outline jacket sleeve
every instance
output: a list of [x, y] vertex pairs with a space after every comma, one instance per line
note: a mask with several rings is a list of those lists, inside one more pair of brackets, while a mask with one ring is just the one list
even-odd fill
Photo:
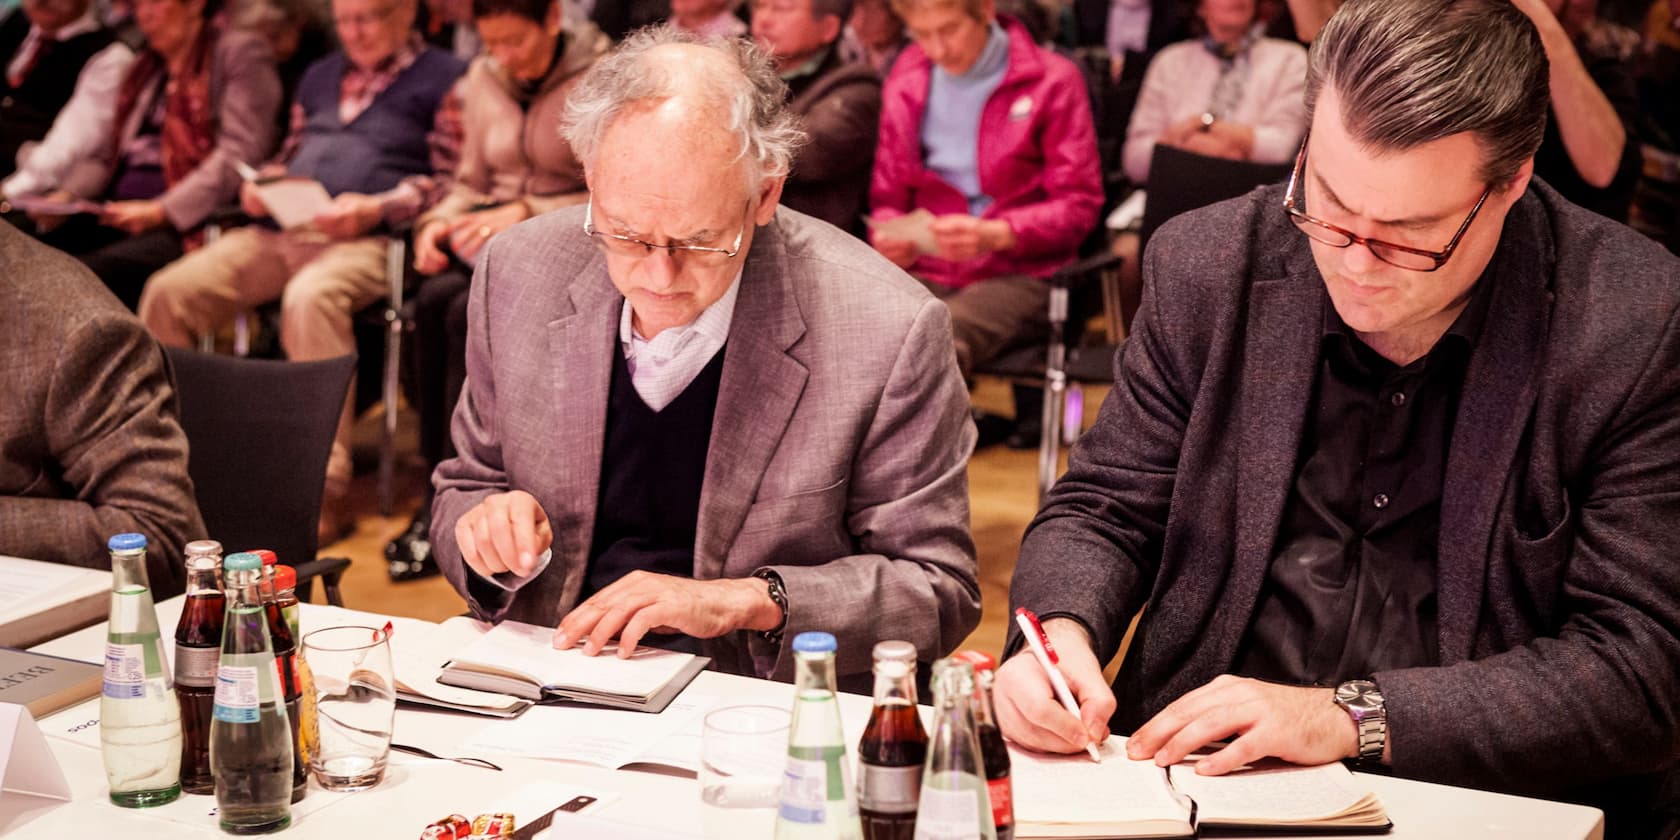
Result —
[[[800, 631], [817, 630], [833, 633], [840, 642], [839, 659], [863, 670], [871, 660], [870, 647], [887, 626], [892, 637], [912, 641], [924, 662], [952, 652], [979, 622], [980, 595], [973, 543], [968, 526], [967, 461], [976, 440], [965, 386], [952, 355], [949, 310], [937, 300], [928, 300], [919, 310], [884, 386], [877, 410], [854, 461], [847, 504], [847, 526], [861, 552], [816, 565], [768, 565], [784, 580], [790, 604], [780, 651], [750, 633], [749, 647], [755, 659], [774, 659], [771, 676], [789, 682], [795, 677], [791, 642]], [[841, 611], [835, 604], [856, 604], [858, 608]]]
[[1285, 163], [1293, 160], [1306, 127], [1304, 92], [1307, 59], [1305, 50], [1294, 44], [1279, 43], [1277, 60], [1273, 67], [1273, 75], [1268, 81], [1270, 89], [1261, 106], [1254, 130], [1254, 142], [1250, 159], [1259, 163]]
[[105, 540], [117, 532], [139, 532], [148, 538], [147, 579], [159, 600], [182, 592], [186, 582], [181, 560], [185, 543], [205, 536], [187, 467], [187, 442], [176, 415], [173, 390], [161, 350], [139, 322], [126, 313], [100, 311], [77, 322], [63, 339], [43, 405], [48, 452], [64, 484], [72, 490], [71, 498], [9, 497], [0, 499], [0, 549], [9, 554], [77, 566], [109, 568]]
[[1171, 310], [1197, 311], [1172, 291], [1161, 293], [1160, 265], [1181, 263], [1163, 257], [1176, 240], [1168, 226], [1145, 254], [1143, 299], [1131, 334], [1114, 359], [1115, 386], [1103, 403], [1098, 419], [1070, 454], [1068, 470], [1054, 486], [1026, 533], [1010, 586], [1010, 608], [1025, 606], [1043, 618], [1070, 617], [1082, 622], [1090, 632], [1099, 661], [1109, 662], [1118, 650], [1127, 627], [1148, 597], [1158, 565], [1180, 454], [1200, 378], [1201, 362], [1190, 354], [1206, 340], [1178, 334], [1187, 317]]
[[1018, 242], [1011, 253], [1021, 256], [1064, 254], [1072, 256], [1097, 223], [1103, 200], [1103, 183], [1089, 98], [1079, 72], [1071, 63], [1062, 58], [1049, 66], [1054, 81], [1046, 87], [1042, 112], [1045, 122], [1041, 135], [1044, 171], [1042, 181], [1045, 200], [997, 212], [996, 217], [1009, 223]]
[[889, 76], [883, 91], [878, 139], [870, 187], [870, 212], [873, 217], [884, 220], [911, 212], [911, 180], [921, 166], [918, 131], [909, 94], [900, 73], [894, 72]]
[[1169, 49], [1157, 54], [1148, 67], [1131, 117], [1122, 151], [1122, 167], [1125, 175], [1133, 183], [1139, 185], [1147, 184], [1154, 148], [1167, 128], [1172, 124], [1172, 93], [1166, 88], [1171, 75], [1169, 63], [1175, 59], [1175, 53]]
[[[1680, 572], [1673, 522], [1680, 520], [1680, 471], [1674, 470], [1673, 453], [1680, 450], [1680, 314], [1671, 314], [1664, 332], [1621, 409], [1603, 431], [1566, 498], [1573, 507], [1554, 528], [1534, 536], [1515, 534], [1509, 551], [1522, 551], [1531, 563], [1555, 551], [1564, 564], [1557, 630], [1519, 647], [1483, 658], [1440, 667], [1379, 672], [1374, 677], [1385, 697], [1393, 765], [1398, 774], [1448, 783], [1546, 794], [1608, 778], [1654, 772], [1671, 765], [1680, 751]], [[1516, 564], [1524, 558], [1500, 552], [1492, 562]]]
[[179, 232], [197, 228], [213, 212], [237, 198], [241, 178], [232, 165], [235, 160], [256, 167], [273, 147], [282, 90], [268, 45], [259, 37], [243, 33], [222, 35], [214, 60], [225, 81], [212, 95], [218, 97], [218, 125], [214, 149], [191, 173], [167, 190], [160, 199], [166, 219]]
[[483, 249], [470, 288], [467, 313], [468, 335], [466, 350], [467, 379], [452, 420], [451, 435], [457, 454], [439, 465], [432, 476], [435, 489], [431, 535], [434, 554], [441, 571], [467, 603], [471, 614], [480, 618], [496, 618], [512, 604], [513, 594], [481, 577], [465, 564], [453, 530], [458, 520], [487, 497], [510, 490], [502, 458], [501, 443], [496, 425], [497, 410], [492, 351], [488, 326], [489, 288], [494, 282], [493, 260], [495, 240]]

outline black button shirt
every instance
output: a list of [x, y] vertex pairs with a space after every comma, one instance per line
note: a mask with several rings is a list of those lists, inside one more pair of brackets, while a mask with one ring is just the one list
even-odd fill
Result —
[[1487, 311], [1490, 282], [1479, 280], [1464, 311], [1425, 356], [1401, 368], [1366, 346], [1326, 301], [1312, 412], [1305, 423], [1292, 490], [1285, 507], [1272, 560], [1249, 627], [1231, 670], [1236, 674], [1287, 683], [1329, 685], [1390, 669], [1438, 664], [1436, 568], [1442, 488], [1464, 374]]

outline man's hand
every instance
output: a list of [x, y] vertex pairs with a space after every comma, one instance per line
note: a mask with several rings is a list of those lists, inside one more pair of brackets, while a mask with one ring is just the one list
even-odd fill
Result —
[[919, 258], [919, 253], [914, 242], [887, 236], [871, 235], [872, 246], [891, 262], [901, 268], [908, 269]]
[[930, 225], [939, 249], [938, 254], [941, 258], [952, 261], [960, 261], [972, 259], [994, 252], [1008, 250], [1015, 246], [1014, 230], [1003, 220], [985, 220], [966, 214], [948, 214], [935, 219]]
[[556, 629], [553, 646], [564, 650], [582, 641], [585, 654], [596, 656], [613, 637], [619, 638], [618, 654], [622, 659], [632, 655], [643, 636], [650, 632], [684, 634], [697, 638], [713, 638], [740, 629], [769, 631], [781, 621], [780, 609], [768, 595], [768, 582], [758, 578], [699, 580], [657, 574], [636, 570], [601, 590], [567, 614]]
[[450, 232], [450, 223], [443, 220], [433, 220], [428, 222], [414, 234], [414, 247], [415, 251], [414, 266], [417, 271], [426, 275], [434, 275], [444, 270], [449, 265], [449, 255], [442, 250]]
[[1083, 750], [1088, 743], [1100, 743], [1108, 738], [1108, 722], [1117, 705], [1083, 627], [1070, 619], [1054, 618], [1044, 622], [1044, 629], [1060, 657], [1060, 669], [1081, 711], [1077, 718], [1065, 709], [1055, 695], [1049, 679], [1031, 652], [1025, 648], [1007, 661], [997, 671], [994, 684], [994, 700], [1001, 731], [1009, 739], [1029, 748], [1056, 753], [1069, 753]]
[[342, 193], [335, 197], [328, 209], [316, 215], [311, 222], [317, 229], [333, 239], [344, 240], [361, 236], [373, 230], [382, 221], [382, 209], [378, 200], [372, 196], [356, 193]]
[[533, 496], [523, 491], [512, 491], [487, 497], [458, 520], [455, 527], [455, 537], [464, 561], [472, 570], [486, 578], [506, 571], [525, 576], [535, 569], [538, 556], [552, 544], [552, 532], [548, 518]]
[[1200, 113], [1185, 118], [1167, 127], [1157, 138], [1158, 142], [1170, 146], [1183, 147], [1191, 136], [1203, 133]]
[[1236, 736], [1229, 745], [1198, 761], [1197, 772], [1203, 775], [1220, 775], [1267, 756], [1299, 764], [1316, 765], [1357, 756], [1357, 732], [1348, 713], [1334, 703], [1332, 688], [1290, 686], [1224, 674], [1169, 705], [1129, 738], [1128, 755], [1137, 760], [1152, 758], [1158, 766], [1169, 766], [1213, 742]]
[[107, 203], [100, 215], [100, 224], [120, 230], [131, 235], [139, 234], [164, 225], [166, 220], [161, 202], [153, 200], [131, 200]]
[[529, 212], [524, 202], [513, 202], [498, 207], [466, 214], [450, 223], [449, 243], [454, 254], [465, 263], [471, 265], [484, 245], [497, 234], [517, 223], [529, 218]]

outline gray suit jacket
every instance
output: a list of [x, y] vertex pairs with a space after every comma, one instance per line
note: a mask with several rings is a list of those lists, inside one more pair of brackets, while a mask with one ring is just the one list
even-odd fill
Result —
[[[775, 650], [752, 633], [735, 632], [703, 645], [720, 670], [752, 674], [754, 656], [774, 660], [773, 676], [792, 679], [791, 639], [800, 631], [825, 630], [837, 635], [840, 674], [866, 675], [873, 643], [890, 638], [911, 640], [927, 662], [952, 650], [979, 621], [979, 592], [968, 520], [966, 461], [976, 438], [951, 343], [946, 308], [862, 242], [784, 207], [751, 243], [728, 341], [702, 488], [693, 573], [696, 579], [739, 578], [770, 568], [784, 579], [790, 603], [783, 649]], [[544, 214], [498, 236], [481, 256], [469, 299], [468, 380], [452, 424], [457, 456], [435, 472], [434, 551], [445, 574], [479, 617], [553, 625], [576, 604], [582, 586], [596, 513], [610, 373], [623, 298], [612, 286], [599, 250], [581, 230], [582, 206]], [[465, 567], [452, 533], [459, 517], [489, 495], [513, 489], [531, 492], [547, 513], [554, 531], [554, 560], [543, 574], [508, 598]]]
[[[1550, 795], [1611, 778], [1658, 771], [1680, 756], [1680, 362], [1680, 261], [1633, 231], [1569, 204], [1537, 181], [1508, 215], [1496, 255], [1480, 282], [1496, 284], [1488, 317], [1466, 373], [1443, 488], [1437, 579], [1440, 666], [1376, 673], [1387, 703], [1394, 770], [1408, 777]], [[1152, 239], [1144, 263], [1146, 286], [1140, 327], [1115, 360], [1117, 385], [1025, 539], [1011, 599], [1044, 614], [1068, 614], [1086, 622], [1105, 661], [1115, 653], [1129, 621], [1147, 601], [1149, 607], [1117, 681], [1116, 731], [1131, 732], [1172, 700], [1228, 670], [1247, 631], [1276, 540], [1312, 390], [1326, 293], [1306, 241], [1282, 212], [1280, 186], [1182, 216]]]
[[148, 580], [158, 599], [182, 592], [186, 582], [181, 557], [185, 542], [205, 535], [187, 469], [187, 442], [177, 420], [173, 389], [161, 350], [137, 319], [80, 263], [0, 222], [0, 395], [0, 554], [95, 568], [110, 568], [105, 543], [111, 534], [133, 531], [148, 536]]

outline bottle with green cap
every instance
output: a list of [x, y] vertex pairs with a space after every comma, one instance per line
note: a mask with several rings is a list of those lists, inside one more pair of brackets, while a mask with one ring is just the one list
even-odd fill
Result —
[[148, 807], [170, 802], [179, 797], [182, 736], [179, 702], [173, 688], [146, 571], [146, 537], [135, 532], [115, 535], [108, 540], [113, 578], [100, 707], [100, 737], [111, 802], [124, 807]]
[[854, 788], [850, 781], [845, 741], [836, 694], [835, 654], [837, 646], [834, 635], [824, 632], [804, 632], [793, 639], [796, 667], [796, 696], [790, 729], [788, 755], [777, 815], [775, 840], [861, 840], [862, 831]]
[[225, 557], [227, 607], [211, 724], [210, 753], [221, 829], [234, 834], [254, 834], [279, 830], [289, 826], [295, 744], [280, 686], [262, 591], [262, 560], [255, 554], [244, 552]]

